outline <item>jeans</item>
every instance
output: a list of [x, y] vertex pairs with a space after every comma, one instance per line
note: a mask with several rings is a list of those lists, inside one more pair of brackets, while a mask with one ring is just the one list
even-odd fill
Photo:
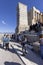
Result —
[[40, 48], [40, 54], [43, 59], [43, 45], [41, 43]]

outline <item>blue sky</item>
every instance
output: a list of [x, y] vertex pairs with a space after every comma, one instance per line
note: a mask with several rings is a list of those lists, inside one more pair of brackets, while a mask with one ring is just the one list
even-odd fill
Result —
[[43, 12], [43, 0], [0, 0], [0, 32], [14, 32], [16, 27], [16, 20], [17, 22], [16, 11], [17, 3], [20, 2], [26, 4], [28, 6], [28, 10], [34, 6], [42, 12]]

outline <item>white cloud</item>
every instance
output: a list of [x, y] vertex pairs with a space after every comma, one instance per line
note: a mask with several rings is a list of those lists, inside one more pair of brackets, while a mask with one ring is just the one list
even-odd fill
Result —
[[2, 19], [2, 24], [6, 24], [7, 23], [3, 20]]

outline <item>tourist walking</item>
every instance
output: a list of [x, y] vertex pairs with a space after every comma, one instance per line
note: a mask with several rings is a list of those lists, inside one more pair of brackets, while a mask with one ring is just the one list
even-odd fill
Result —
[[6, 36], [5, 33], [2, 39], [3, 43], [3, 49], [5, 45], [5, 40]]
[[25, 36], [22, 37], [22, 42], [21, 43], [22, 47], [23, 57], [25, 55], [26, 51], [26, 41], [27, 43]]
[[9, 49], [9, 38], [7, 34], [5, 39], [6, 41], [5, 47], [6, 45], [6, 49]]
[[2, 39], [3, 43], [3, 48], [6, 47], [6, 49], [9, 49], [9, 39], [8, 35], [4, 35]]

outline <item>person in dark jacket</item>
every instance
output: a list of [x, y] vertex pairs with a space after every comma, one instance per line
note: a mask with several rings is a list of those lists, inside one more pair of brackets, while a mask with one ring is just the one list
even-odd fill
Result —
[[27, 54], [26, 49], [26, 45], [27, 41], [25, 36], [24, 37], [23, 35], [21, 44], [22, 46], [22, 50], [24, 56], [26, 52]]
[[4, 33], [4, 36], [2, 37], [3, 45], [3, 49], [5, 45], [5, 39], [6, 35]]

